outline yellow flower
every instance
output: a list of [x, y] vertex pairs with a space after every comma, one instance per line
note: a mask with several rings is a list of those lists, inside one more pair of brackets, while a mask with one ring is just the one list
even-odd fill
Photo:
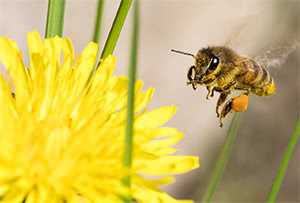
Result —
[[[151, 88], [144, 92], [140, 92], [143, 84], [140, 80], [136, 82], [134, 149], [133, 154], [133, 165], [130, 171], [124, 169], [122, 163], [125, 135], [127, 87], [127, 77], [117, 77], [112, 75], [116, 60], [114, 56], [110, 56], [103, 61], [93, 77], [88, 80], [96, 60], [97, 47], [96, 43], [90, 43], [76, 59], [76, 64], [73, 68], [74, 58], [73, 48], [70, 40], [58, 37], [46, 39], [43, 44], [37, 32], [30, 32], [28, 36], [30, 63], [29, 71], [24, 65], [19, 51], [15, 42], [9, 40], [5, 37], [0, 37], [0, 59], [12, 78], [13, 90], [8, 79], [4, 79], [0, 74], [0, 202], [25, 203], [91, 203], [122, 202], [120, 197], [130, 193], [136, 201], [149, 203], [162, 202], [178, 202], [157, 187], [174, 181], [172, 176], [151, 180], [143, 175], [162, 175], [183, 173], [198, 167], [198, 157], [186, 156], [168, 156], [177, 150], [169, 147], [181, 139], [184, 135], [173, 128], [158, 127], [165, 123], [172, 117], [176, 110], [173, 106], [164, 107], [148, 112], [144, 109], [155, 91]], [[132, 186], [130, 191], [122, 185], [121, 180], [130, 173]]]

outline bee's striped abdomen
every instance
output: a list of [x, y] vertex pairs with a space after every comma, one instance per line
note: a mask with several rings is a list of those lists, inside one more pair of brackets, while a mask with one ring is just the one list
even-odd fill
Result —
[[268, 71], [258, 64], [253, 60], [248, 58], [244, 58], [245, 60], [241, 61], [240, 65], [241, 69], [241, 74], [237, 75], [237, 79], [239, 83], [243, 85], [250, 86], [252, 92], [260, 96], [265, 96], [270, 95], [275, 93], [275, 85], [273, 79], [270, 75]]
[[255, 87], [256, 86], [252, 87], [251, 86], [251, 91], [256, 94], [260, 96], [264, 96], [271, 95], [275, 93], [275, 85], [272, 77], [270, 77], [270, 80], [269, 80], [261, 86]]

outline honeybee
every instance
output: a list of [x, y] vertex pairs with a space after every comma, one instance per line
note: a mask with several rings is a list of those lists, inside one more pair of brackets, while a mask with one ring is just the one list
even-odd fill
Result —
[[[220, 93], [216, 106], [216, 113], [219, 118], [219, 124], [222, 128], [222, 120], [232, 112], [232, 111], [241, 112], [247, 109], [248, 103], [248, 94], [251, 92], [259, 96], [265, 96], [275, 94], [275, 86], [274, 81], [267, 70], [260, 65], [253, 59], [246, 56], [241, 56], [231, 49], [225, 46], [217, 46], [213, 47], [203, 48], [197, 52], [196, 56], [192, 54], [175, 50], [171, 50], [171, 51], [182, 54], [191, 56], [195, 59], [195, 64], [189, 68], [187, 75], [188, 80], [187, 85], [191, 85], [195, 91], [198, 85], [207, 87], [208, 92], [206, 99], [213, 97], [215, 91]], [[219, 109], [233, 90], [240, 90], [244, 92], [237, 97], [231, 98], [226, 102], [219, 115]]]

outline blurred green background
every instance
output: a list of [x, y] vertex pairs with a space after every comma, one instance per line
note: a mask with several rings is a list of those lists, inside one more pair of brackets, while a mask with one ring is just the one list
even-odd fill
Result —
[[[180, 199], [192, 199], [199, 203], [205, 191], [219, 152], [222, 147], [232, 115], [224, 121], [224, 127], [219, 129], [215, 111], [216, 96], [209, 100], [204, 99], [207, 92], [204, 87], [199, 87], [196, 92], [186, 85], [186, 72], [193, 63], [193, 58], [172, 53], [169, 49], [176, 49], [195, 53], [201, 48], [210, 45], [224, 45], [231, 41], [230, 46], [242, 55], [253, 57], [260, 55], [270, 47], [295, 39], [299, 41], [299, 1], [254, 1], [248, 0], [236, 1], [158, 0], [141, 0], [140, 39], [138, 58], [138, 79], [145, 81], [145, 88], [152, 87], [157, 89], [150, 103], [151, 108], [169, 105], [174, 105], [179, 109], [168, 125], [177, 128], [185, 133], [184, 139], [175, 147], [179, 149], [179, 154], [200, 156], [200, 168], [187, 174], [177, 176], [177, 182], [163, 187], [163, 190]], [[223, 177], [214, 197], [214, 202], [264, 202], [278, 170], [282, 158], [299, 116], [299, 48], [290, 54], [280, 67], [270, 68], [269, 70], [275, 81], [277, 88], [275, 95], [263, 99], [251, 94], [248, 110], [245, 112], [233, 150]], [[0, 0], [0, 33], [17, 42], [19, 49], [23, 51], [25, 64], [29, 63], [26, 38], [26, 32], [37, 30], [44, 37], [47, 12], [47, 0]], [[75, 53], [79, 54], [92, 38], [97, 5], [97, 0], [68, 0], [66, 3], [64, 37], [70, 37], [75, 49]], [[276, 202], [299, 202], [299, 143], [291, 160]], [[117, 58], [116, 75], [127, 75], [131, 29], [132, 15], [131, 10], [125, 24], [114, 54]], [[102, 49], [119, 4], [117, 0], [105, 0], [100, 49]]]

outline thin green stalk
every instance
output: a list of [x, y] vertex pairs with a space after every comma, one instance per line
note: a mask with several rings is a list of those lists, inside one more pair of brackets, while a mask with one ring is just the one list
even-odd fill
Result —
[[97, 43], [98, 44], [97, 55], [97, 61], [96, 59], [95, 64], [92, 72], [89, 78], [89, 81], [94, 74], [98, 66], [99, 64], [100, 66], [99, 59], [99, 47], [100, 35], [102, 22], [103, 10], [104, 4], [104, 0], [98, 0], [98, 4], [96, 20], [94, 30], [93, 38], [93, 42]]
[[95, 43], [99, 44], [100, 36], [101, 27], [102, 23], [103, 9], [104, 4], [104, 0], [98, 0], [98, 5], [97, 12], [96, 21], [94, 29], [93, 40]]
[[111, 29], [109, 35], [107, 39], [103, 50], [101, 56], [102, 59], [106, 58], [108, 55], [113, 53], [115, 47], [121, 31], [126, 18], [127, 14], [132, 2], [132, 0], [122, 0], [119, 7], [118, 11], [115, 18]]
[[232, 148], [234, 142], [237, 135], [238, 130], [242, 114], [243, 113], [235, 113], [235, 115], [232, 122], [230, 127], [222, 150], [220, 154], [215, 168], [213, 172], [212, 177], [202, 200], [203, 203], [207, 203], [211, 202], [212, 199], [215, 191], [222, 176], [225, 168], [227, 164]]
[[[134, 11], [133, 28], [132, 32], [131, 51], [130, 56], [129, 71], [128, 76], [129, 74], [128, 89], [128, 95], [127, 112], [126, 131], [124, 155], [123, 164], [125, 168], [131, 168], [132, 162], [133, 143], [134, 119], [134, 90], [136, 74], [137, 54], [138, 41], [139, 31], [139, 1], [137, 0], [134, 3]], [[126, 186], [130, 188], [131, 185], [130, 176], [129, 176], [125, 178], [123, 182]], [[129, 197], [124, 199], [125, 202], [132, 202], [132, 201], [131, 197]]]
[[47, 18], [46, 31], [45, 38], [55, 37], [57, 35], [61, 37], [62, 37], [64, 20], [65, 0], [49, 0], [48, 3], [48, 14]]
[[290, 159], [292, 155], [298, 140], [300, 133], [300, 117], [299, 117], [296, 127], [292, 136], [289, 143], [282, 161], [277, 175], [275, 179], [268, 195], [267, 202], [269, 203], [273, 203], [275, 200], [284, 176], [289, 163]]

